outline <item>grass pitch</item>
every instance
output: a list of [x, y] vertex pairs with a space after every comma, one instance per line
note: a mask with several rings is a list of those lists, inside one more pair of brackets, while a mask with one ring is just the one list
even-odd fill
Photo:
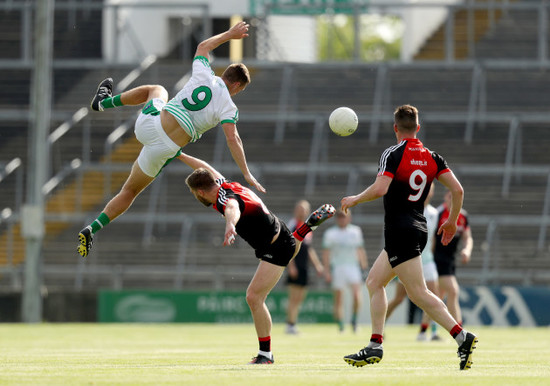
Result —
[[550, 385], [550, 330], [546, 328], [529, 329], [476, 327], [471, 329], [479, 336], [480, 341], [473, 357], [473, 368], [468, 371], [459, 371], [455, 342], [440, 328], [440, 333], [445, 335], [444, 342], [416, 342], [417, 328], [389, 326], [385, 333], [384, 358], [381, 363], [358, 368], [350, 367], [341, 358], [363, 347], [370, 336], [369, 326], [365, 326], [357, 335], [347, 332], [339, 334], [334, 325], [301, 325], [301, 334], [295, 337], [284, 334], [283, 325], [275, 325], [272, 335], [272, 346], [276, 361], [274, 365], [252, 366], [245, 365], [257, 352], [257, 339], [252, 325], [180, 324], [153, 325], [99, 324], [58, 324], [20, 325], [0, 324], [0, 385], [98, 385], [139, 384], [158, 385], [170, 384], [185, 385], [355, 385], [363, 384], [384, 385]]

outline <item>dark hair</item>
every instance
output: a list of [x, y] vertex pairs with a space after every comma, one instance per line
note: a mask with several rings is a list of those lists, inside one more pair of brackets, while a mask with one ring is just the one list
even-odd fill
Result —
[[408, 105], [403, 105], [398, 107], [397, 107], [394, 113], [394, 121], [397, 126], [398, 130], [406, 132], [413, 132], [417, 130], [418, 124], [418, 110], [414, 106]]
[[217, 185], [214, 175], [208, 170], [204, 168], [198, 168], [191, 173], [186, 179], [185, 181], [188, 187], [193, 190], [208, 190]]
[[221, 77], [231, 83], [238, 82], [242, 85], [248, 85], [251, 81], [249, 71], [247, 67], [242, 63], [236, 63], [228, 66], [223, 73]]

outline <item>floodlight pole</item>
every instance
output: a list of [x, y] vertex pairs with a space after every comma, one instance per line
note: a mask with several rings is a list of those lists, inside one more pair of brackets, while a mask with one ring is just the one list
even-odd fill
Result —
[[52, 86], [52, 68], [54, 0], [41, 0], [36, 2], [36, 7], [34, 65], [31, 89], [31, 113], [27, 179], [27, 187], [26, 202], [22, 209], [21, 218], [22, 233], [25, 240], [25, 254], [24, 283], [22, 301], [22, 321], [28, 323], [38, 323], [42, 320], [41, 275], [42, 244], [45, 230], [44, 221], [44, 197], [42, 191], [48, 173], [49, 157], [49, 151], [47, 137], [49, 133]]

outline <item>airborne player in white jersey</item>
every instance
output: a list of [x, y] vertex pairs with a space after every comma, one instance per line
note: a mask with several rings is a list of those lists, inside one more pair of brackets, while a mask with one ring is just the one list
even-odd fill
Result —
[[134, 200], [155, 178], [170, 161], [181, 154], [181, 149], [191, 142], [195, 142], [208, 130], [221, 123], [232, 156], [249, 184], [261, 192], [265, 192], [263, 186], [254, 178], [248, 167], [241, 139], [237, 130], [238, 110], [231, 97], [244, 90], [250, 82], [250, 75], [245, 65], [241, 63], [228, 66], [221, 77], [217, 77], [211, 69], [209, 61], [209, 52], [229, 40], [247, 38], [249, 25], [241, 21], [225, 32], [206, 39], [198, 45], [193, 62], [191, 78], [185, 86], [172, 100], [168, 101], [168, 93], [164, 87], [159, 85], [143, 85], [113, 96], [113, 81], [110, 77], [101, 82], [91, 103], [91, 108], [96, 111], [102, 111], [107, 108], [145, 104], [135, 124], [135, 137], [144, 145], [132, 168], [129, 176], [118, 194], [111, 199], [99, 216], [79, 233], [78, 253], [84, 257], [88, 255], [94, 234], [128, 209]]

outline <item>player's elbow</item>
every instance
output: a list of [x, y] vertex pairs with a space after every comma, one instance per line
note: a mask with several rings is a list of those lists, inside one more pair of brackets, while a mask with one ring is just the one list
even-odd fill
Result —
[[201, 53], [210, 51], [209, 47], [208, 40], [203, 40], [205, 41], [200, 42], [197, 47], [197, 53]]
[[388, 186], [382, 185], [374, 185], [373, 188], [373, 194], [378, 198], [383, 197], [388, 191]]
[[451, 189], [450, 189], [453, 197], [460, 197], [461, 200], [463, 200], [464, 196], [464, 190], [461, 184], [458, 184]]

